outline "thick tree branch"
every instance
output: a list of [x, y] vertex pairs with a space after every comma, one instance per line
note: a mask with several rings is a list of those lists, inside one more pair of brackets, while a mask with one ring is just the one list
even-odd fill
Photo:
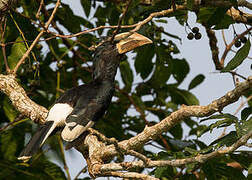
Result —
[[[124, 149], [129, 150], [136, 150], [143, 146], [147, 142], [154, 139], [161, 134], [168, 131], [172, 127], [184, 119], [190, 117], [205, 117], [210, 115], [216, 112], [221, 112], [224, 107], [236, 101], [248, 90], [252, 87], [252, 75], [247, 80], [238, 84], [235, 89], [229, 92], [225, 95], [206, 106], [182, 106], [179, 110], [174, 112], [169, 116], [156, 125], [150, 127], [146, 127], [141, 133], [130, 139], [119, 142], [118, 145]], [[108, 168], [103, 167], [103, 162], [109, 160], [118, 154], [117, 148], [113, 145], [106, 145], [102, 142], [98, 140], [97, 136], [90, 134], [84, 139], [84, 145], [81, 145], [75, 148], [82, 153], [89, 163], [89, 172], [94, 176], [100, 176], [104, 170], [102, 167], [106, 169]], [[214, 157], [218, 155], [232, 152], [247, 142], [248, 138], [251, 137], [252, 131], [247, 134], [239, 140], [233, 145], [223, 150], [219, 150], [205, 155], [201, 155], [191, 158], [174, 161], [154, 161], [151, 165], [149, 161], [144, 162], [138, 160], [136, 164], [113, 164], [115, 170], [129, 169], [133, 166], [140, 167], [145, 167], [145, 163], [149, 167], [169, 165], [175, 165], [177, 166], [193, 162], [204, 162], [208, 159]], [[88, 155], [86, 154], [88, 149]]]
[[0, 90], [8, 96], [12, 102], [13, 106], [22, 114], [34, 121], [36, 122], [43, 123], [47, 115], [48, 110], [45, 108], [37, 104], [28, 97], [25, 91], [17, 82], [14, 76], [15, 75], [4, 75], [0, 74]]

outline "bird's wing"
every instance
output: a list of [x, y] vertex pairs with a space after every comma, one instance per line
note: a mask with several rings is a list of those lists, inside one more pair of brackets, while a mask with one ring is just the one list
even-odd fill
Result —
[[96, 99], [92, 99], [87, 103], [85, 103], [86, 99], [87, 98], [80, 98], [77, 103], [72, 112], [67, 118], [66, 121], [66, 125], [61, 134], [62, 138], [66, 141], [72, 141], [77, 138], [85, 131], [89, 128], [93, 126], [95, 121], [105, 113], [106, 107], [100, 102]]

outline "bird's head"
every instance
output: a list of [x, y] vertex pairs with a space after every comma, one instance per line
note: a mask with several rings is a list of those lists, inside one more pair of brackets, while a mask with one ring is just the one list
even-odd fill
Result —
[[130, 51], [138, 47], [142, 46], [146, 44], [152, 43], [152, 41], [148, 38], [135, 32], [128, 32], [124, 33], [121, 33], [116, 35], [112, 41], [111, 37], [107, 38], [99, 43], [94, 54], [93, 65], [93, 79], [102, 78], [102, 79], [106, 78], [113, 79], [115, 75], [120, 62], [120, 61], [125, 53]]

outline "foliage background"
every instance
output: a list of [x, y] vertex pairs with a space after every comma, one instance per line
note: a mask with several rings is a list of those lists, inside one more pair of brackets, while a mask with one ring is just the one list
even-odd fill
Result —
[[[121, 63], [117, 79], [117, 90], [107, 113], [94, 127], [108, 137], [115, 137], [118, 141], [128, 139], [136, 134], [141, 132], [145, 126], [154, 124], [166, 117], [172, 112], [178, 110], [181, 105], [199, 105], [199, 99], [192, 93], [193, 89], [203, 82], [205, 76], [194, 71], [195, 76], [190, 79], [188, 88], [183, 84], [187, 75], [191, 72], [186, 56], [181, 55], [181, 39], [176, 32], [172, 33], [166, 26], [169, 22], [171, 17], [175, 17], [179, 23], [178, 28], [184, 28], [188, 18], [189, 10], [183, 10], [171, 14], [164, 18], [156, 18], [141, 28], [139, 32], [153, 40], [153, 44], [139, 48], [132, 54], [134, 61], [126, 59]], [[62, 91], [82, 83], [88, 83], [91, 79], [90, 67], [92, 60], [92, 52], [86, 48], [98, 42], [101, 35], [105, 36], [111, 34], [114, 30], [99, 30], [94, 33], [87, 34], [70, 39], [54, 38], [47, 41], [42, 41], [33, 49], [33, 53], [19, 69], [17, 76], [19, 82], [32, 100], [45, 107], [49, 108]], [[29, 138], [36, 131], [36, 125], [28, 119], [20, 116], [6, 96], [1, 93], [0, 108], [1, 126], [3, 127], [10, 122], [14, 122], [11, 126], [0, 133], [0, 177], [4, 179], [30, 179], [35, 178], [48, 179], [66, 179], [65, 170], [50, 161], [53, 155], [58, 164], [65, 165], [65, 158], [62, 152], [62, 142], [58, 136], [54, 136], [49, 139], [41, 152], [34, 157], [30, 163], [19, 163], [16, 158]], [[221, 115], [210, 120], [208, 126], [194, 118], [184, 120], [183, 126], [178, 124], [160, 137], [139, 152], [153, 159], [165, 159], [182, 158], [194, 156], [198, 153], [205, 153], [213, 151], [218, 147], [233, 144], [243, 133], [243, 128], [247, 125], [251, 126], [251, 102], [247, 108], [243, 108], [242, 113], [236, 117], [231, 115], [233, 111], [228, 115]], [[175, 177], [182, 179], [243, 179], [248, 177], [251, 172], [251, 151], [246, 149], [238, 153], [212, 159], [203, 164], [190, 164], [182, 168], [168, 167], [149, 169], [148, 172], [159, 178], [171, 179]], [[99, 2], [83, 0], [81, 4], [87, 18], [77, 16], [69, 6], [63, 2], [55, 15], [51, 30], [60, 33], [64, 32], [71, 33], [76, 33], [87, 28], [91, 29], [103, 25], [117, 25], [119, 17], [125, 7], [125, 3], [105, 2], [95, 10], [93, 8]], [[12, 70], [27, 49], [18, 29], [17, 23], [29, 45], [40, 31], [39, 25], [31, 23], [31, 19], [35, 20], [40, 1], [30, 1], [20, 0], [17, 5], [18, 9], [25, 17], [16, 12], [12, 11], [6, 15], [7, 20], [6, 31], [1, 43], [16, 42], [8, 44], [5, 48], [9, 66]], [[234, 21], [225, 15], [227, 8], [203, 7], [196, 12], [197, 21], [208, 27], [215, 27], [215, 29], [224, 29], [230, 27]], [[133, 1], [122, 23], [123, 25], [134, 24], [146, 18], [151, 13], [171, 8], [171, 1], [161, 0], [150, 6], [140, 5], [138, 1]], [[232, 125], [232, 132], [228, 131], [222, 139], [210, 142], [198, 138], [213, 129]], [[42, 10], [39, 18], [40, 22], [46, 22], [54, 7], [55, 1], [45, 1], [46, 8]], [[6, 73], [6, 68], [3, 61], [3, 55], [0, 51], [0, 69], [2, 74]], [[227, 164], [233, 162], [238, 162], [242, 169], [237, 169]], [[205, 89], [205, 94], [210, 89], [215, 88], [213, 84], [206, 84], [209, 89]], [[243, 66], [241, 71], [246, 72], [250, 70], [250, 66]], [[43, 39], [49, 38], [53, 34], [44, 34]], [[189, 40], [182, 38], [182, 46], [187, 46], [183, 43]], [[192, 53], [197, 53], [201, 49], [195, 49]], [[176, 1], [177, 4], [183, 4], [183, 1]], [[209, 57], [206, 61], [213, 63]], [[194, 40], [193, 44], [201, 42]], [[245, 78], [250, 74], [244, 73]], [[203, 32], [203, 39], [207, 38]], [[91, 9], [95, 11], [93, 16]], [[121, 29], [122, 32], [128, 29]], [[221, 73], [216, 76], [223, 76]], [[247, 30], [244, 26], [242, 30]], [[212, 67], [211, 71], [216, 71]], [[220, 93], [218, 97], [224, 95]], [[115, 159], [119, 161], [123, 159]]]

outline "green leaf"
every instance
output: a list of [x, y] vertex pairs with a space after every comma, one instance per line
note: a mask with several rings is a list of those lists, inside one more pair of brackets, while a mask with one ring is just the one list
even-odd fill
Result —
[[6, 97], [5, 96], [3, 103], [3, 109], [7, 118], [8, 118], [10, 122], [14, 121], [18, 113], [11, 103], [11, 101]]
[[250, 50], [251, 44], [249, 38], [242, 48], [240, 48], [236, 54], [233, 59], [231, 59], [227, 65], [220, 71], [222, 72], [227, 72], [234, 69], [240, 65], [247, 57]]
[[164, 65], [167, 63], [168, 60], [168, 64], [171, 63], [172, 61], [172, 59], [170, 59], [169, 54], [166, 52], [167, 46], [165, 46], [161, 45], [163, 46], [159, 46], [155, 49], [157, 49], [157, 56], [155, 65], [155, 69], [153, 74], [150, 80], [148, 81], [150, 82], [152, 86], [156, 87], [160, 87], [160, 88], [164, 86], [170, 77], [171, 73], [171, 67], [168, 65], [169, 66]]
[[172, 73], [174, 78], [177, 80], [178, 84], [180, 84], [184, 79], [187, 75], [189, 73], [190, 69], [189, 65], [185, 59], [179, 60], [181, 59], [172, 59], [172, 65], [171, 63], [172, 69]]
[[203, 7], [202, 9], [201, 7], [197, 17], [197, 21], [201, 23], [206, 25], [208, 27], [212, 27], [213, 25], [217, 25], [224, 19], [226, 12], [229, 8], [225, 7], [221, 7], [217, 8], [213, 7]]
[[246, 120], [249, 116], [250, 115], [252, 114], [252, 107], [248, 107], [244, 108], [241, 112], [241, 120]]
[[187, 0], [186, 3], [186, 5], [189, 10], [193, 10], [194, 2], [194, 0]]
[[252, 162], [252, 158], [251, 153], [250, 151], [246, 152], [247, 151], [243, 151], [238, 154], [230, 154], [231, 159], [232, 159], [237, 162], [243, 167], [246, 169], [249, 169], [249, 165], [250, 166]]
[[239, 136], [240, 137], [246, 134], [252, 130], [252, 117], [246, 121], [243, 121], [242, 124], [237, 124], [236, 126], [236, 130]]
[[183, 130], [181, 124], [178, 124], [173, 127], [169, 129], [169, 131], [173, 136], [173, 137], [177, 139], [181, 139], [183, 135]]
[[206, 132], [209, 131], [210, 127], [209, 129], [209, 126], [204, 125], [201, 125], [197, 126], [198, 127], [192, 129], [189, 134], [190, 135], [197, 135], [195, 136], [199, 137]]
[[248, 169], [248, 174], [251, 175], [252, 173], [252, 163], [251, 163]]
[[205, 77], [203, 74], [200, 74], [196, 76], [190, 83], [188, 89], [189, 90], [194, 88], [204, 81]]
[[159, 167], [154, 170], [155, 177], [158, 178], [162, 178], [162, 179], [166, 178], [170, 179], [174, 177], [175, 173], [174, 168], [170, 166], [166, 166], [168, 167]]
[[221, 157], [219, 158], [213, 158], [207, 161], [206, 163], [202, 164], [202, 168], [205, 175], [206, 175], [206, 179], [211, 180], [215, 180], [219, 179], [224, 180], [224, 179], [233, 180], [244, 180], [245, 178], [245, 177], [240, 169], [237, 169], [230, 166], [227, 166], [227, 160], [223, 159], [226, 157]]
[[81, 0], [81, 3], [85, 13], [86, 17], [88, 18], [90, 13], [91, 7], [91, 3], [93, 2], [85, 0]]
[[133, 73], [128, 62], [129, 61], [124, 60], [126, 61], [121, 62], [120, 65], [120, 70], [123, 82], [125, 85], [127, 90], [130, 91], [131, 89], [132, 84], [133, 80]]
[[167, 24], [167, 20], [162, 19], [158, 19], [154, 21], [156, 22], [163, 23]]
[[194, 95], [188, 91], [184, 90], [181, 90], [177, 89], [176, 92], [178, 95], [184, 99], [186, 105], [197, 105], [199, 104], [199, 100]]
[[223, 18], [219, 21], [219, 24], [218, 22], [214, 28], [216, 30], [224, 29], [228, 29], [230, 25], [230, 24], [234, 24], [235, 22], [231, 16], [225, 14]]
[[145, 106], [141, 98], [135, 94], [132, 94], [132, 97], [134, 101], [136, 107], [137, 105], [137, 108], [141, 108], [140, 109], [143, 113], [145, 109]]
[[59, 8], [58, 9], [56, 14], [55, 15], [55, 20], [58, 20], [69, 32], [76, 33], [81, 31], [81, 25], [85, 26], [87, 28], [92, 28], [93, 26], [90, 22], [74, 14], [72, 10], [68, 5], [61, 3], [61, 7]]
[[193, 174], [186, 174], [182, 175], [179, 179], [180, 180], [198, 180], [198, 178]]
[[24, 143], [24, 132], [28, 130], [32, 130], [30, 129], [30, 125], [26, 123], [21, 123], [23, 124], [19, 124], [10, 129], [6, 130], [2, 133], [0, 135], [0, 146], [1, 156], [0, 154], [1, 159], [16, 161], [16, 157], [23, 147]]
[[198, 151], [194, 149], [188, 147], [187, 146], [184, 150], [189, 153], [193, 155], [197, 155], [198, 153]]
[[48, 175], [51, 179], [60, 180], [64, 180], [66, 179], [65, 175], [61, 169], [60, 167], [53, 163], [49, 161], [44, 161], [39, 165], [43, 167], [43, 169], [44, 173]]
[[228, 146], [230, 146], [238, 140], [237, 133], [235, 131], [231, 131], [231, 132], [223, 137], [218, 139], [214, 141], [209, 145], [212, 145], [217, 144], [218, 147], [225, 146], [223, 145]]
[[210, 128], [210, 133], [215, 127], [219, 128], [222, 127], [226, 127], [234, 123], [235, 122], [231, 119], [225, 119], [217, 121], [209, 126]]
[[213, 115], [207, 118], [205, 118], [199, 121], [202, 122], [207, 120], [220, 119], [229, 119], [233, 121], [233, 122], [237, 122], [238, 120], [239, 119], [231, 114], [227, 113], [225, 114], [221, 114]]
[[140, 74], [143, 79], [146, 79], [149, 75], [151, 72], [153, 68], [152, 58], [153, 58], [155, 52], [153, 51], [154, 47], [153, 45], [147, 45], [149, 46], [144, 46], [137, 49], [137, 55], [135, 61], [135, 68], [137, 73], [141, 73]]
[[15, 42], [16, 42], [16, 43], [12, 45], [11, 52], [11, 53], [8, 57], [8, 64], [11, 70], [13, 70], [20, 59], [24, 54], [26, 51], [26, 47], [24, 43], [22, 41], [24, 40], [20, 37], [18, 37]]

